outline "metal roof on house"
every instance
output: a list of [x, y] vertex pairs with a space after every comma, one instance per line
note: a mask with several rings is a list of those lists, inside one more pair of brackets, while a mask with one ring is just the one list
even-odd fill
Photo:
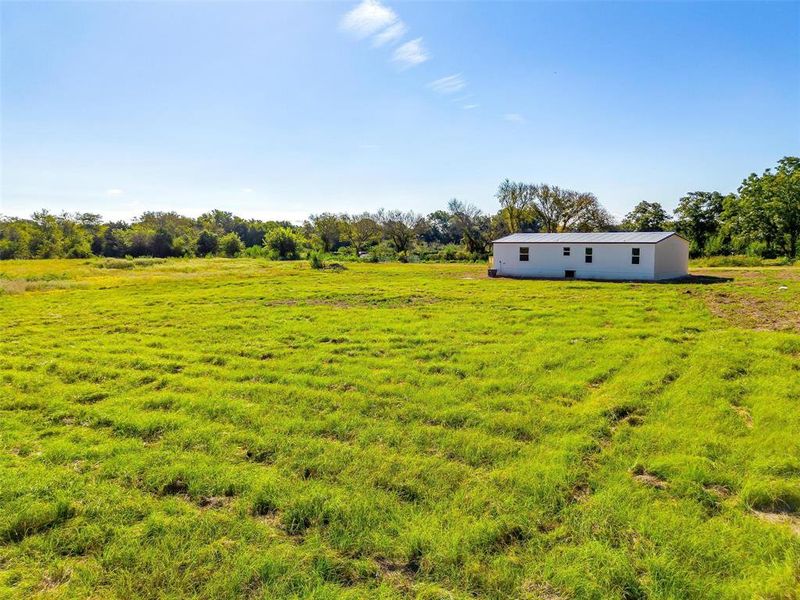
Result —
[[657, 243], [673, 235], [679, 235], [674, 232], [604, 232], [602, 233], [515, 233], [493, 241], [493, 243], [574, 243], [578, 244], [587, 243], [595, 244], [614, 243], [631, 243], [652, 244]]

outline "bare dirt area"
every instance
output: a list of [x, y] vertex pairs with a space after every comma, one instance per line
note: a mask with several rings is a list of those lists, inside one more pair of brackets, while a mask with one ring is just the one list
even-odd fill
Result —
[[792, 268], [774, 268], [757, 270], [718, 270], [708, 269], [698, 272], [698, 275], [730, 278], [731, 282], [725, 285], [711, 286], [703, 290], [703, 300], [711, 313], [734, 326], [747, 329], [781, 331], [800, 331], [800, 270]]
[[800, 516], [788, 513], [770, 512], [754, 510], [753, 513], [759, 518], [767, 522], [775, 524], [787, 525], [794, 534], [800, 535]]

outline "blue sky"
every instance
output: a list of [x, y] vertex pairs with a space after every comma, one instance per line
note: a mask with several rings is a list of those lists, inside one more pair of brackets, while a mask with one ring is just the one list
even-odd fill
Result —
[[234, 2], [2, 2], [1, 214], [26, 216], [36, 209], [97, 211], [109, 218], [130, 218], [145, 210], [174, 210], [194, 216], [215, 207], [251, 217], [301, 220], [310, 213], [401, 208], [428, 214], [455, 197], [494, 212], [496, 187], [503, 178], [555, 184], [594, 193], [618, 217], [640, 200], [657, 201], [672, 209], [683, 192], [694, 190], [734, 191], [744, 175], [772, 166], [781, 156], [800, 153], [800, 3], [374, 2], [363, 3]]

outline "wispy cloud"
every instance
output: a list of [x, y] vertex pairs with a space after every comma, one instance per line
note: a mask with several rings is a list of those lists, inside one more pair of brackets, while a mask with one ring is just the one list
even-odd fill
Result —
[[502, 117], [507, 121], [517, 123], [526, 123], [527, 121], [523, 116], [517, 113], [507, 113]]
[[249, 194], [253, 193], [255, 191], [251, 188], [242, 188], [241, 191], [242, 193]]
[[[371, 37], [373, 47], [379, 47], [398, 44], [406, 34], [408, 30], [405, 24], [391, 8], [383, 4], [378, 0], [363, 0], [358, 5], [343, 16], [340, 22], [340, 29], [350, 33], [361, 39]], [[430, 55], [423, 43], [422, 37], [418, 37], [395, 48], [392, 54], [391, 60], [399, 65], [401, 69], [407, 69], [425, 62], [430, 59]]]
[[[395, 46], [390, 59], [403, 70], [411, 68], [430, 60], [431, 56], [424, 44], [422, 36], [399, 44], [409, 29], [392, 8], [382, 4], [380, 0], [362, 0], [359, 4], [344, 15], [340, 22], [340, 29], [361, 38], [371, 38], [373, 47]], [[460, 72], [430, 82], [427, 87], [438, 94], [451, 96], [450, 101], [465, 110], [477, 109], [478, 104], [467, 100], [474, 94], [460, 94], [452, 96], [465, 89], [467, 84]], [[510, 121], [525, 122], [521, 116], [516, 114], [507, 114], [504, 118]]]
[[407, 26], [401, 21], [397, 21], [372, 37], [374, 47], [379, 47], [399, 41], [407, 32]]
[[403, 70], [425, 62], [431, 58], [423, 44], [422, 37], [410, 41], [396, 48], [391, 59], [400, 65]]
[[431, 89], [440, 94], [453, 94], [463, 89], [467, 85], [461, 74], [455, 74], [453, 75], [447, 76], [434, 81], [428, 84]]
[[341, 29], [349, 32], [360, 38], [365, 38], [382, 30], [397, 22], [398, 18], [397, 14], [390, 8], [382, 4], [377, 0], [363, 0], [359, 5], [349, 12], [345, 14], [340, 23]]
[[106, 195], [109, 196], [118, 196], [123, 194], [124, 190], [117, 188], [114, 188], [106, 190]]

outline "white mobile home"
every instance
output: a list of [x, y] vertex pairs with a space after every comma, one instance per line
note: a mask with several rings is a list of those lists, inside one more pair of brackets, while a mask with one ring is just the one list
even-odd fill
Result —
[[688, 274], [689, 242], [675, 232], [615, 232], [611, 233], [517, 233], [493, 241], [493, 275], [522, 278], [560, 278], [626, 280], [663, 280], [683, 277]]

